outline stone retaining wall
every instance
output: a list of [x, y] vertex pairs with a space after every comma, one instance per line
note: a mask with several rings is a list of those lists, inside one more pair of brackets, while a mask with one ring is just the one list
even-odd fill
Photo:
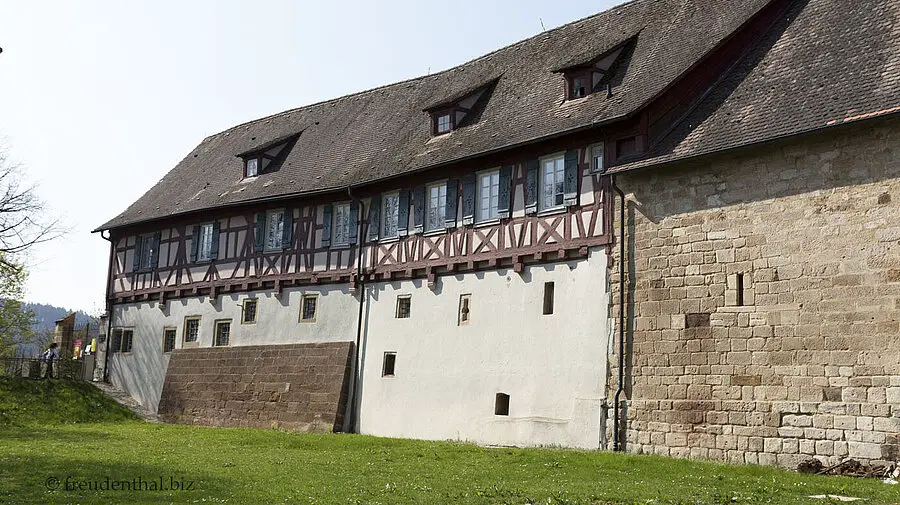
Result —
[[[799, 461], [815, 456], [829, 464], [846, 457], [862, 460], [900, 460], [900, 119], [887, 118], [695, 162], [622, 174], [616, 179], [629, 198], [627, 246], [630, 266], [626, 367], [628, 404], [627, 449], [632, 451], [795, 467]], [[611, 357], [610, 387], [616, 388], [616, 356]], [[617, 301], [618, 257], [612, 279]]]
[[214, 426], [274, 427], [307, 432], [336, 432], [342, 429], [351, 371], [353, 343], [348, 342], [329, 343], [178, 349], [173, 352], [168, 366], [159, 407], [160, 418], [169, 422]]

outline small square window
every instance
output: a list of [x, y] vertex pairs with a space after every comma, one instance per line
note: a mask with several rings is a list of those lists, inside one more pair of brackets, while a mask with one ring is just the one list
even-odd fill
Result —
[[554, 282], [544, 282], [543, 305], [543, 315], [549, 315], [553, 314], [554, 308], [554, 293], [555, 289]]
[[464, 325], [469, 323], [471, 318], [470, 307], [470, 294], [464, 294], [460, 295], [459, 310], [458, 321], [458, 325]]
[[572, 80], [571, 98], [580, 98], [586, 96], [587, 93], [586, 88], [586, 80], [582, 77], [574, 77]]
[[184, 332], [183, 339], [185, 343], [197, 342], [199, 338], [200, 317], [189, 317], [185, 319]]
[[217, 321], [215, 328], [214, 341], [213, 345], [218, 347], [219, 346], [228, 346], [230, 341], [230, 329], [231, 321]]
[[258, 165], [259, 161], [258, 158], [248, 158], [246, 161], [245, 177], [256, 177], [258, 174]]
[[508, 416], [509, 414], [509, 395], [504, 393], [497, 393], [495, 397], [495, 415]]
[[177, 332], [176, 328], [165, 328], [164, 330], [163, 353], [169, 353], [175, 349]]
[[301, 305], [301, 313], [300, 322], [315, 322], [317, 311], [317, 295], [310, 294], [308, 295], [303, 295]]
[[398, 296], [395, 317], [398, 318], [410, 318], [411, 302], [411, 298], [409, 294], [404, 296]]
[[396, 352], [384, 352], [382, 377], [393, 377], [395, 374]]
[[246, 299], [243, 304], [242, 317], [242, 324], [251, 324], [257, 322], [257, 309], [258, 303], [256, 299]]
[[590, 168], [591, 172], [600, 173], [605, 172], [604, 146], [602, 142], [594, 145], [590, 149], [591, 157], [590, 164], [591, 162]]
[[121, 353], [128, 353], [132, 352], [133, 342], [133, 330], [127, 329], [129, 330], [123, 330], [121, 340]]
[[450, 113], [437, 116], [436, 121], [436, 132], [439, 134], [450, 132], [452, 129], [452, 118]]

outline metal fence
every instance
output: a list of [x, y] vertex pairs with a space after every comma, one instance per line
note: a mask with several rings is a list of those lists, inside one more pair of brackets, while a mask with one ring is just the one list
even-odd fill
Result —
[[0, 358], [0, 376], [38, 379], [47, 378], [77, 380], [92, 380], [93, 366], [87, 366], [89, 360], [93, 365], [93, 360], [62, 358], [58, 358], [49, 363], [43, 362], [38, 358]]

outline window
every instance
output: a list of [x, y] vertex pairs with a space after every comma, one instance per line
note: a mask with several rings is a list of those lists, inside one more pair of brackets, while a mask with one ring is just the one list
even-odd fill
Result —
[[397, 302], [395, 316], [397, 318], [409, 318], [411, 309], [411, 299], [410, 295], [397, 296]]
[[199, 338], [200, 317], [189, 317], [185, 319], [183, 340], [187, 343], [197, 342]]
[[494, 171], [485, 173], [479, 175], [479, 183], [477, 189], [477, 200], [479, 203], [477, 209], [477, 221], [487, 221], [497, 219], [499, 216], [498, 212], [499, 206], [499, 180], [500, 176], [499, 171]]
[[303, 295], [301, 303], [301, 313], [300, 322], [315, 322], [317, 310], [317, 295], [313, 294], [306, 294], [308, 295]]
[[399, 193], [384, 195], [382, 199], [381, 220], [381, 237], [384, 238], [398, 237], [399, 198]]
[[446, 113], [437, 116], [435, 120], [436, 124], [435, 130], [437, 134], [442, 134], [450, 132], [453, 128], [452, 121], [452, 116], [450, 113]]
[[590, 147], [591, 158], [590, 163], [590, 167], [591, 172], [605, 172], [604, 143], [599, 143], [594, 145]]
[[122, 331], [121, 344], [121, 352], [126, 353], [132, 352], [133, 342], [133, 330], [128, 329]]
[[138, 255], [137, 266], [137, 270], [148, 270], [153, 268], [152, 260], [155, 253], [154, 248], [155, 238], [154, 234], [139, 236], [134, 253]]
[[544, 282], [543, 307], [543, 314], [548, 315], [553, 314], [554, 308], [554, 291], [555, 291], [553, 282]]
[[350, 236], [350, 202], [334, 205], [333, 228], [333, 245], [338, 246], [345, 246], [349, 244]]
[[579, 98], [583, 97], [587, 95], [587, 82], [584, 76], [571, 77], [572, 85], [570, 91], [570, 99]]
[[197, 261], [207, 261], [212, 259], [213, 240], [218, 240], [218, 237], [214, 237], [214, 224], [212, 223], [201, 224], [198, 236], [197, 257]]
[[251, 324], [257, 322], [257, 309], [258, 303], [256, 299], [246, 299], [243, 304], [242, 317], [242, 324]]
[[110, 342], [109, 353], [115, 353], [120, 352], [123, 329], [114, 329], [112, 335]]
[[557, 208], [563, 205], [564, 201], [565, 187], [565, 164], [564, 155], [560, 154], [552, 157], [543, 159], [541, 163], [540, 183], [541, 193], [540, 201], [542, 210]]
[[250, 177], [254, 177], [258, 175], [259, 158], [248, 158], [245, 163], [245, 177], [249, 178]]
[[497, 393], [495, 397], [495, 410], [494, 414], [496, 415], [509, 416], [509, 395], [504, 393]]
[[383, 366], [382, 377], [393, 377], [395, 374], [396, 352], [385, 352], [383, 359]]
[[446, 183], [440, 183], [434, 185], [428, 186], [426, 197], [426, 216], [425, 231], [439, 230], [445, 228], [446, 198]]
[[175, 349], [177, 332], [176, 328], [164, 328], [163, 349], [163, 353], [169, 353]]
[[461, 295], [460, 294], [458, 325], [463, 325], [469, 323], [471, 315], [470, 312], [470, 294], [465, 294]]
[[216, 346], [228, 346], [230, 337], [230, 321], [217, 321], [215, 328], [214, 340], [213, 345]]
[[282, 250], [282, 246], [284, 222], [284, 210], [273, 210], [267, 212], [266, 225], [265, 250], [266, 251]]

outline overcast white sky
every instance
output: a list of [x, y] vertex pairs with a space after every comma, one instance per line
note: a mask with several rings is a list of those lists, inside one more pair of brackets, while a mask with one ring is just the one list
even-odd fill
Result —
[[542, 31], [541, 22], [548, 29], [604, 10], [622, 0], [486, 0], [426, 1], [422, 0], [342, 1], [76, 1], [0, 0], [0, 136], [15, 160], [23, 164], [52, 213], [65, 219], [71, 233], [30, 253], [27, 300], [96, 312], [103, 311], [109, 249], [108, 242], [90, 231], [123, 210], [164, 175], [204, 137], [243, 122], [280, 111], [448, 68]]

